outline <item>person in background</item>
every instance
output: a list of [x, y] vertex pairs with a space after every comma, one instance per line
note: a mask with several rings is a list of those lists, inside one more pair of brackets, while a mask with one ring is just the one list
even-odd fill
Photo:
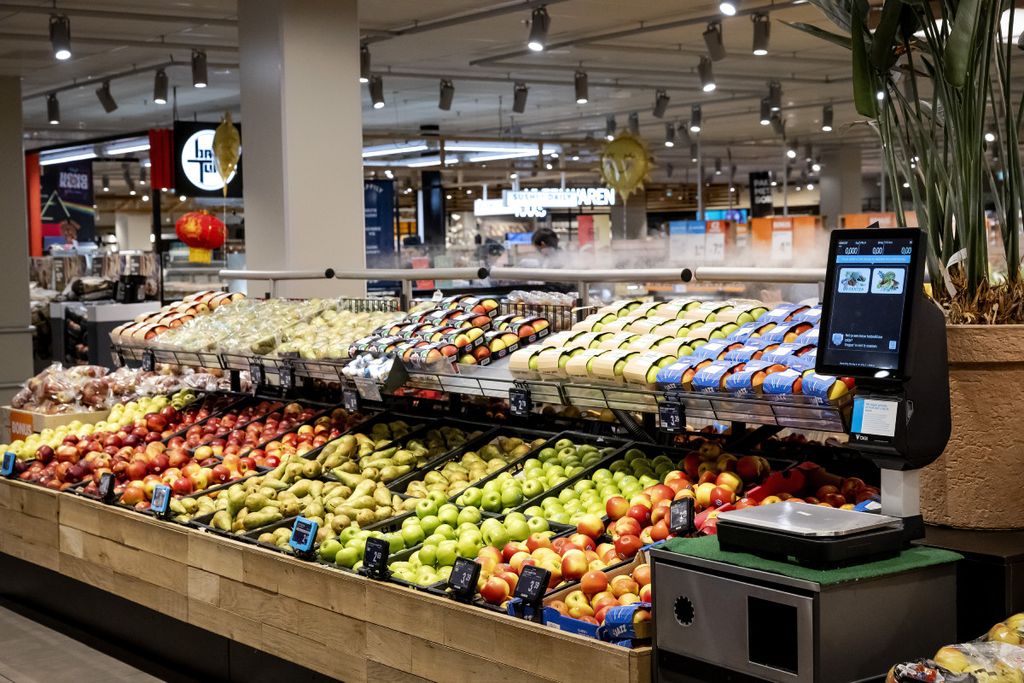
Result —
[[538, 254], [523, 259], [519, 265], [525, 268], [560, 268], [564, 265], [561, 251], [559, 249], [559, 237], [551, 228], [540, 228], [534, 232], [531, 241]]

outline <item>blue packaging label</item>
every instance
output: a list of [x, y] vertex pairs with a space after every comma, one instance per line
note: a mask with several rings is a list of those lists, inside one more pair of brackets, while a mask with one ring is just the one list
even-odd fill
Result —
[[727, 336], [727, 340], [743, 343], [754, 335], [759, 333], [758, 331], [764, 326], [759, 323], [755, 322], [749, 322], [742, 325], [736, 330], [731, 333]]
[[790, 366], [795, 358], [802, 352], [809, 350], [808, 348], [794, 343], [781, 344], [769, 351], [765, 351], [761, 358], [765, 360]]
[[822, 399], [828, 400], [833, 386], [840, 381], [835, 376], [820, 375], [813, 372], [808, 372], [804, 377], [802, 387], [802, 392], [806, 395]]
[[802, 333], [796, 338], [795, 343], [806, 346], [818, 346], [820, 328], [814, 327]]
[[693, 352], [692, 356], [697, 359], [702, 360], [717, 360], [731, 348], [734, 343], [721, 341], [712, 341], [700, 347]]
[[817, 326], [820, 322], [822, 311], [821, 306], [814, 306], [794, 314], [793, 319], [794, 322], [807, 322]]
[[694, 391], [711, 392], [719, 391], [723, 386], [723, 377], [728, 373], [741, 366], [742, 364], [729, 361], [717, 361], [697, 371], [694, 377], [692, 385]]
[[794, 314], [801, 312], [807, 309], [808, 307], [795, 304], [780, 304], [761, 316], [757, 321], [763, 323], [769, 322], [777, 324], [789, 321]]
[[635, 613], [641, 609], [650, 610], [650, 603], [638, 603], [617, 606], [609, 608], [605, 614], [605, 620], [600, 629], [600, 636], [601, 640], [616, 641], [636, 638], [637, 634], [634, 619]]
[[681, 382], [684, 373], [702, 361], [697, 359], [692, 356], [687, 356], [674, 363], [659, 370], [656, 379], [657, 383], [673, 384], [677, 384]]
[[788, 365], [790, 368], [801, 371], [812, 370], [815, 368], [817, 348], [813, 348], [805, 354], [790, 358]]
[[790, 395], [794, 393], [793, 389], [796, 382], [802, 377], [802, 372], [792, 369], [788, 369], [780, 372], [770, 374], [766, 379], [762, 386], [764, 393], [776, 395]]
[[725, 379], [725, 387], [726, 391], [740, 395], [757, 393], [752, 383], [754, 376], [759, 373], [776, 364], [771, 363], [761, 360], [753, 360], [746, 363], [742, 370], [738, 371]]

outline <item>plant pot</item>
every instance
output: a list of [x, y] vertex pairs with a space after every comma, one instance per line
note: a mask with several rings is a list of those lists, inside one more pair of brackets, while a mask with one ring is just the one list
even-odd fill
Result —
[[947, 331], [952, 417], [952, 435], [942, 457], [921, 471], [921, 509], [927, 523], [972, 529], [1024, 529], [1024, 508], [1019, 495], [1024, 481], [1024, 325], [949, 325]]

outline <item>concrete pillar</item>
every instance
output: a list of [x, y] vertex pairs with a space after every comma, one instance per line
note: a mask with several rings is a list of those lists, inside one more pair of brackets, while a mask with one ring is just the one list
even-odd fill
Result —
[[[356, 0], [262, 0], [239, 3], [239, 24], [242, 125], [245, 178], [247, 268], [254, 270], [277, 269], [365, 268], [365, 247], [363, 201], [361, 97], [359, 78], [359, 31]], [[364, 295], [365, 283], [332, 280], [285, 283], [278, 290], [281, 296]]]
[[615, 205], [611, 207], [611, 230], [613, 239], [640, 239], [646, 236], [646, 190], [638, 190], [630, 195], [625, 202], [617, 195]]
[[7, 404], [19, 385], [32, 374], [32, 337], [30, 328], [29, 283], [29, 256], [24, 155], [22, 141], [22, 106], [20, 78], [4, 75], [0, 80], [0, 214], [4, 217], [1, 227], [3, 248], [0, 252], [0, 404]]
[[118, 242], [119, 251], [131, 250], [152, 251], [153, 247], [152, 234], [152, 218], [150, 214], [144, 213], [115, 212], [115, 232]]
[[861, 176], [861, 148], [854, 146], [846, 146], [828, 151], [823, 155], [822, 162], [823, 166], [819, 185], [820, 189], [820, 211], [823, 221], [823, 226], [829, 229], [838, 227], [839, 215], [846, 213], [858, 213], [862, 211], [863, 191]]

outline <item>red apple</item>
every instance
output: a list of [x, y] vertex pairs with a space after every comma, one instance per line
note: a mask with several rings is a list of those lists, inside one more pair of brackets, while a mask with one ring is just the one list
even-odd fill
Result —
[[717, 508], [733, 502], [736, 498], [735, 493], [732, 489], [724, 486], [715, 486], [710, 493], [710, 506]]
[[672, 488], [665, 484], [659, 484], [650, 487], [649, 492], [651, 502], [655, 505], [663, 500], [671, 501], [676, 493]]
[[[594, 540], [604, 533], [605, 527], [604, 523], [598, 515], [594, 514], [585, 514], [578, 519], [577, 524], [577, 534], [584, 535]], [[593, 541], [590, 546], [593, 547]], [[608, 506], [606, 503], [606, 511]]]
[[570, 549], [563, 555], [561, 563], [561, 573], [564, 580], [573, 581], [580, 579], [583, 575], [587, 573], [589, 563], [583, 551], [576, 549]]
[[636, 554], [643, 545], [639, 537], [635, 535], [622, 535], [617, 538], [614, 543], [617, 556], [621, 559], [628, 559], [636, 555]]
[[627, 515], [637, 521], [642, 528], [650, 523], [650, 508], [641, 504], [634, 504], [629, 509]]
[[544, 532], [533, 532], [527, 539], [526, 544], [530, 553], [532, 553], [539, 548], [552, 548], [552, 542], [548, 533]]
[[171, 488], [174, 494], [182, 496], [189, 495], [193, 492], [192, 480], [182, 476], [178, 476], [171, 484]]
[[629, 503], [623, 496], [612, 496], [606, 503], [606, 513], [610, 520], [617, 520], [625, 516], [629, 510]]
[[504, 579], [494, 576], [492, 576], [485, 581], [479, 592], [482, 598], [489, 603], [497, 605], [508, 599], [511, 590], [509, 585]]
[[571, 534], [569, 538], [569, 543], [573, 546], [577, 547], [585, 551], [593, 551], [596, 546], [592, 536], [582, 533]]

